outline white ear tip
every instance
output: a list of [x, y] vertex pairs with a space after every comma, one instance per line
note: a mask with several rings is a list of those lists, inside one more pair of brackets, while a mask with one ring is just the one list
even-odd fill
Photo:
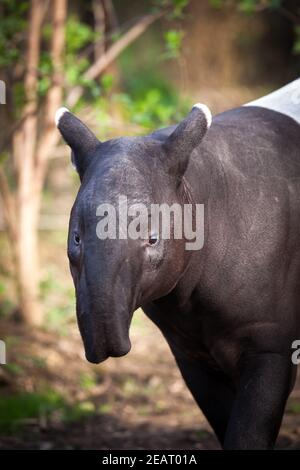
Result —
[[202, 103], [197, 103], [193, 105], [193, 108], [197, 108], [201, 110], [204, 114], [206, 118], [207, 122], [208, 129], [210, 127], [212, 120], [212, 114], [210, 110], [207, 105], [206, 105]]
[[65, 107], [62, 107], [58, 108], [55, 114], [55, 123], [57, 127], [59, 124], [59, 122], [62, 117], [64, 113], [69, 112], [69, 110]]

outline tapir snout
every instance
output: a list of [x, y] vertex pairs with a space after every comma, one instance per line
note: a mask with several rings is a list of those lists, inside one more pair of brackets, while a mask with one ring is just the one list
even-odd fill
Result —
[[[120, 262], [121, 254], [114, 250], [114, 254], [110, 252], [106, 243], [99, 241], [94, 243], [97, 248], [97, 253], [91, 252], [84, 254], [81, 268], [71, 264], [76, 291], [76, 303], [77, 319], [85, 350], [85, 354], [88, 361], [94, 363], [99, 363], [110, 357], [118, 357], [126, 355], [131, 350], [131, 343], [129, 337], [129, 328], [134, 308], [135, 297], [133, 289], [129, 286], [130, 272], [126, 272], [126, 263]], [[119, 258], [117, 268], [113, 260], [115, 256]], [[114, 282], [111, 285], [111, 278]]]
[[[114, 307], [113, 302], [110, 308], [106, 308], [104, 304], [100, 301], [98, 307], [94, 309], [94, 302], [84, 302], [84, 304], [77, 300], [77, 319], [85, 350], [85, 354], [88, 361], [94, 363], [99, 363], [110, 357], [120, 357], [127, 354], [131, 350], [131, 345], [129, 337], [129, 319], [132, 313], [125, 310], [119, 297], [120, 305]], [[78, 294], [80, 297], [81, 290], [80, 286]], [[92, 298], [88, 294], [85, 299]]]

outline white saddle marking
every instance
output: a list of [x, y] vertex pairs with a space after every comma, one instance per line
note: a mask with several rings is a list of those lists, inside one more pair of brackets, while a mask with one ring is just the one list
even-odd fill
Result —
[[265, 96], [253, 101], [246, 104], [243, 106], [258, 106], [270, 109], [279, 112], [288, 116], [292, 118], [300, 124], [300, 78]]

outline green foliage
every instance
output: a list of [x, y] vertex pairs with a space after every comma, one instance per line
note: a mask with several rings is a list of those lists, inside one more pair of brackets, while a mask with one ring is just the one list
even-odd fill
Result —
[[0, 400], [0, 433], [13, 432], [17, 430], [31, 418], [37, 418], [43, 415], [48, 415], [63, 404], [61, 397], [54, 392], [50, 391], [45, 393], [24, 393], [6, 397], [2, 396]]
[[104, 74], [101, 78], [101, 84], [102, 88], [105, 93], [109, 93], [111, 90], [114, 84], [114, 78], [112, 74]]
[[259, 3], [259, 0], [240, 0], [238, 3], [238, 7], [240, 11], [247, 14], [251, 14], [255, 12], [257, 7]]
[[275, 10], [280, 8], [282, 4], [282, 0], [267, 0], [263, 1], [259, 0], [238, 0], [237, 4], [240, 11], [245, 12], [243, 13], [251, 14], [260, 9], [260, 7], [271, 9]]
[[282, 5], [283, 1], [284, 0], [269, 0], [269, 7], [275, 9], [277, 9]]
[[63, 336], [68, 333], [69, 325], [75, 318], [75, 306], [74, 289], [58, 280], [56, 271], [49, 265], [47, 273], [39, 284], [40, 298], [45, 305], [46, 312], [44, 322], [44, 326], [47, 330], [54, 331]]
[[95, 33], [90, 26], [80, 21], [76, 17], [72, 16], [68, 18], [66, 29], [66, 59], [65, 68], [67, 85], [72, 86], [83, 85], [91, 94], [93, 98], [99, 96], [101, 88], [96, 80], [89, 80], [84, 77], [84, 75], [90, 64], [88, 58], [83, 53], [85, 48], [96, 39]]
[[4, 366], [5, 370], [9, 372], [11, 375], [16, 376], [20, 376], [24, 374], [25, 372], [23, 368], [23, 367], [16, 363], [10, 362]]
[[6, 285], [2, 282], [0, 282], [0, 297], [4, 295], [6, 292]]
[[28, 9], [29, 3], [28, 1], [9, 0], [2, 0], [2, 4], [3, 14], [1, 18], [0, 39], [0, 66], [10, 66], [18, 60], [22, 60], [22, 51], [21, 47], [24, 33], [26, 29], [26, 14]]
[[258, 8], [260, 7], [272, 9], [279, 9], [282, 3], [282, 0], [266, 0], [262, 2], [261, 0], [238, 0], [238, 7], [242, 12], [251, 14], [260, 9]]
[[59, 334], [63, 336], [68, 334], [68, 323], [74, 318], [74, 314], [75, 310], [73, 304], [62, 307], [63, 306], [55, 306], [48, 311], [45, 316], [45, 327], [50, 330], [58, 332]]
[[151, 49], [147, 55], [135, 45], [125, 51], [121, 56], [119, 60], [119, 64], [122, 74], [125, 78], [123, 85], [124, 93], [114, 95], [114, 101], [119, 104], [125, 122], [130, 122], [141, 127], [141, 133], [153, 130], [158, 127], [167, 126], [174, 123], [179, 122], [189, 109], [190, 103], [184, 98], [180, 97], [178, 93], [166, 79], [159, 67], [162, 57], [162, 45], [151, 39]]
[[[70, 15], [67, 20], [66, 29], [65, 63], [64, 67], [66, 88], [69, 89], [75, 86], [82, 85], [86, 92], [81, 102], [91, 100], [95, 104], [101, 98], [106, 98], [112, 90], [114, 83], [112, 74], [105, 74], [98, 80], [89, 80], [84, 77], [85, 73], [90, 66], [90, 62], [86, 53], [91, 44], [98, 38], [93, 28], [74, 15]], [[177, 101], [172, 94], [166, 94], [164, 84], [152, 83], [146, 80], [143, 90], [139, 95], [125, 92], [116, 98], [120, 105], [125, 104], [124, 115], [129, 118], [133, 117], [133, 122], [138, 124], [148, 129], [152, 128], [156, 125], [166, 125], [170, 119], [175, 121], [178, 114], [177, 109]], [[1, 23], [0, 34], [0, 67], [13, 65], [17, 61], [24, 62], [24, 52], [29, 1], [3, 0], [5, 16]], [[45, 21], [42, 32], [42, 47], [39, 64], [38, 92], [41, 99], [45, 96], [51, 84], [51, 74], [53, 66], [49, 51], [53, 28], [51, 22]], [[165, 50], [164, 55], [158, 54], [161, 59], [177, 59], [180, 53], [184, 33], [173, 28], [164, 34]], [[190, 0], [160, 0], [155, 2], [157, 9], [167, 9], [170, 18], [181, 18]], [[22, 80], [12, 83], [14, 100], [14, 109], [16, 113], [24, 106], [24, 88]], [[145, 78], [145, 74], [141, 73], [140, 83]], [[119, 34], [114, 39], [119, 39]]]
[[175, 59], [179, 57], [181, 51], [182, 43], [182, 42], [184, 35], [183, 31], [180, 31], [172, 29], [173, 30], [169, 30], [164, 33], [164, 37], [166, 50], [165, 55], [164, 53], [165, 58], [171, 59]]
[[50, 420], [54, 415], [60, 417], [61, 421], [74, 421], [95, 413], [96, 409], [94, 403], [87, 401], [71, 404], [67, 403], [63, 396], [52, 390], [42, 392], [30, 393], [26, 392], [10, 396], [0, 396], [0, 433], [12, 433], [18, 431], [20, 428], [33, 419], [46, 419]]
[[190, 107], [188, 100], [181, 98], [171, 85], [167, 82], [162, 74], [158, 72], [155, 63], [161, 56], [160, 51], [154, 45], [153, 49], [149, 54], [141, 66], [140, 60], [136, 58], [137, 56], [135, 47], [130, 48], [123, 53], [119, 61], [119, 65], [124, 79], [122, 93], [114, 93], [110, 98], [104, 93], [108, 93], [113, 85], [113, 78], [109, 75], [105, 75], [101, 81], [102, 95], [92, 103], [95, 111], [97, 120], [101, 125], [100, 131], [103, 139], [110, 126], [111, 118], [111, 107], [117, 108], [122, 117], [124, 122], [133, 124], [136, 128], [135, 133], [143, 133], [178, 122], [186, 114]]
[[107, 414], [111, 412], [112, 410], [112, 405], [108, 403], [103, 403], [105, 404], [101, 404], [98, 408], [99, 415], [100, 414]]
[[156, 8], [159, 9], [169, 9], [170, 12], [169, 17], [172, 19], [177, 18], [182, 18], [184, 10], [188, 5], [190, 1], [191, 0], [155, 0], [153, 3]]
[[95, 33], [91, 27], [84, 23], [79, 21], [76, 17], [70, 16], [67, 21], [66, 34], [66, 51], [67, 55], [72, 54], [77, 54], [82, 48], [95, 40]]
[[280, 8], [281, 4], [282, 4], [282, 0], [266, 0], [263, 2], [260, 0], [238, 0], [238, 5], [239, 9], [245, 13], [254, 13], [258, 8], [262, 6], [263, 8], [276, 9]]
[[[70, 16], [67, 21], [66, 26], [66, 48], [65, 57], [66, 61], [65, 65], [66, 83], [68, 86], [82, 85], [88, 88], [92, 88], [94, 86], [94, 82], [86, 80], [83, 76], [89, 65], [88, 59], [82, 55], [83, 49], [95, 40], [95, 34], [92, 28], [86, 24], [80, 21], [74, 16]], [[41, 55], [41, 59], [39, 69], [41, 76], [39, 83], [39, 90], [42, 96], [46, 93], [50, 85], [49, 77], [52, 69], [52, 62], [50, 56], [46, 49]], [[52, 25], [48, 23], [43, 27], [43, 37], [49, 43], [52, 33]]]
[[187, 6], [189, 4], [189, 0], [172, 0], [171, 2], [173, 9], [173, 15], [175, 18], [179, 18], [182, 17], [183, 13], [183, 11]]
[[76, 404], [72, 406], [65, 407], [63, 419], [66, 421], [74, 421], [82, 419], [84, 417], [95, 414], [96, 412], [96, 408], [94, 403], [90, 401], [84, 401]]
[[40, 78], [38, 82], [38, 91], [40, 95], [40, 96], [44, 96], [48, 90], [51, 84], [50, 78], [52, 70], [53, 65], [52, 64], [52, 60], [49, 53], [46, 51], [42, 51], [40, 55], [40, 61], [39, 68]]
[[[75, 16], [69, 16], [66, 26], [66, 49], [65, 62], [66, 86], [82, 85], [90, 91], [93, 96], [98, 96], [100, 92], [100, 88], [97, 82], [86, 80], [83, 76], [90, 64], [88, 60], [82, 53], [83, 49], [95, 40], [95, 34], [92, 28], [86, 24], [80, 21]], [[24, 45], [26, 36], [28, 1], [6, 0], [1, 0], [4, 5], [4, 16], [1, 20], [0, 37], [0, 67], [8, 67], [24, 60]], [[38, 92], [41, 98], [44, 97], [50, 86], [50, 78], [52, 70], [52, 60], [49, 53], [49, 47], [53, 30], [51, 23], [45, 23], [42, 33], [43, 41], [43, 47], [40, 55], [39, 70]], [[20, 81], [13, 84], [14, 90], [14, 97], [16, 108], [21, 108], [24, 104], [24, 91], [23, 82]]]
[[141, 392], [140, 389], [139, 385], [134, 378], [130, 377], [129, 377], [125, 379], [122, 385], [122, 392], [124, 396], [124, 397], [128, 398], [132, 397], [139, 396]]
[[46, 369], [47, 367], [47, 362], [46, 358], [34, 355], [26, 355], [22, 357], [26, 360], [26, 361], [30, 363], [35, 367], [39, 368], [40, 369]]
[[24, 105], [25, 99], [25, 95], [23, 82], [17, 82], [13, 84], [13, 92], [14, 100], [16, 111], [19, 111], [22, 107]]
[[169, 124], [178, 122], [186, 112], [188, 107], [185, 102], [180, 102], [176, 95], [169, 94], [165, 94], [162, 88], [149, 88], [143, 95], [135, 98], [128, 94], [119, 94], [116, 98], [122, 106], [123, 115], [125, 120], [136, 124], [147, 130], [153, 130], [158, 127], [169, 125]]
[[82, 373], [80, 376], [80, 387], [86, 390], [90, 390], [91, 389], [95, 386], [97, 382], [95, 377], [93, 373]]
[[59, 283], [52, 272], [53, 271], [49, 271], [45, 277], [45, 278], [41, 280], [39, 285], [40, 295], [41, 298], [44, 299], [53, 291], [60, 288], [61, 287]]

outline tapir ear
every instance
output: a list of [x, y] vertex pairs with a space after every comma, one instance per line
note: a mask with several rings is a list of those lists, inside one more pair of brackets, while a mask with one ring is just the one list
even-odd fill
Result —
[[191, 153], [201, 142], [211, 124], [212, 120], [211, 112], [207, 106], [198, 102], [193, 107], [189, 114], [187, 116], [176, 128], [163, 145], [164, 148], [167, 154], [167, 159], [168, 171], [178, 179], [182, 177], [187, 167]]
[[85, 171], [89, 165], [94, 155], [95, 151], [101, 144], [94, 134], [75, 116], [66, 108], [62, 107], [57, 110], [55, 116], [55, 121], [57, 128], [58, 128], [67, 144], [72, 148], [72, 162], [78, 171], [81, 181]]

